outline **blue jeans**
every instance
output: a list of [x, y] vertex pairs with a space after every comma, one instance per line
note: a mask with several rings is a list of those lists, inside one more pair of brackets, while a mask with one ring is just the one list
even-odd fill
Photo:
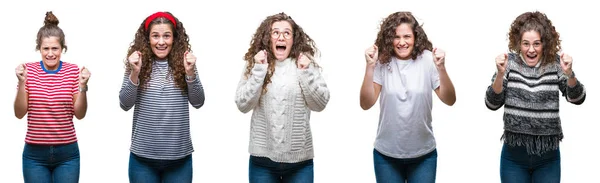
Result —
[[25, 144], [22, 157], [22, 166], [24, 181], [26, 183], [76, 183], [79, 181], [80, 167], [80, 156], [77, 142], [63, 145], [43, 145]]
[[192, 155], [189, 155], [181, 159], [173, 160], [162, 160], [152, 159], [140, 157], [130, 152], [129, 169], [129, 181], [132, 183], [191, 183], [193, 175], [192, 162]]
[[520, 146], [514, 147], [504, 144], [502, 149], [500, 167], [501, 183], [559, 183], [561, 171], [560, 166], [560, 153], [559, 149], [545, 153], [540, 156], [536, 155], [528, 155], [524, 146]]
[[437, 150], [435, 150], [418, 158], [401, 159], [393, 158], [382, 154], [375, 150], [373, 151], [374, 161], [374, 165], [376, 180], [379, 183], [402, 183], [406, 182], [411, 183], [434, 183], [436, 178], [437, 158]]
[[249, 182], [252, 183], [312, 183], [314, 180], [314, 176], [313, 161], [312, 159], [296, 163], [283, 163], [275, 162], [266, 157], [262, 157], [250, 156], [249, 165]]

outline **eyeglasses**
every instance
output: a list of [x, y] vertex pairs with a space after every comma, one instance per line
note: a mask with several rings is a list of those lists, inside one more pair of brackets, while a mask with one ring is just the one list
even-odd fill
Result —
[[538, 47], [539, 49], [542, 45], [542, 43], [540, 42], [535, 42], [532, 44], [531, 44], [528, 42], [522, 42], [521, 45], [522, 48], [524, 48], [528, 49], [532, 46], [537, 49]]
[[291, 32], [287, 31], [280, 32], [275, 30], [271, 32], [271, 37], [275, 39], [277, 39], [281, 36], [279, 35], [283, 35], [283, 36], [285, 39], [289, 39], [293, 38], [293, 34]]

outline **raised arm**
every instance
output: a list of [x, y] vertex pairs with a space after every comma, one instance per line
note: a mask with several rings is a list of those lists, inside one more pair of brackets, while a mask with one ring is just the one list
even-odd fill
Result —
[[128, 111], [134, 106], [137, 96], [138, 89], [139, 83], [139, 78], [138, 78], [140, 71], [142, 63], [141, 53], [138, 51], [134, 51], [128, 58], [129, 68], [131, 69], [126, 70], [124, 74], [123, 81], [121, 89], [119, 93], [120, 106], [124, 111]]
[[486, 92], [485, 103], [487, 107], [491, 110], [496, 110], [503, 106], [505, 101], [505, 94], [504, 90], [507, 84], [507, 80], [506, 76], [508, 63], [508, 55], [505, 53], [496, 57], [496, 63], [497, 71], [492, 78], [492, 84], [487, 88]]
[[26, 87], [27, 71], [26, 64], [20, 64], [15, 70], [16, 75], [18, 79], [18, 85], [17, 92], [14, 103], [14, 112], [16, 118], [21, 119], [27, 114], [28, 102], [28, 95]]
[[235, 102], [238, 108], [242, 113], [246, 113], [253, 109], [258, 103], [262, 92], [262, 88], [267, 72], [268, 66], [266, 51], [263, 50], [257, 53], [254, 58], [255, 62], [247, 78], [243, 73], [236, 90]]
[[455, 90], [453, 84], [448, 75], [445, 66], [445, 52], [442, 50], [437, 48], [433, 50], [433, 58], [439, 78], [439, 86], [434, 90], [439, 99], [448, 106], [452, 106], [456, 101], [456, 97]]
[[302, 54], [298, 60], [298, 66], [299, 72], [298, 79], [300, 82], [300, 86], [307, 105], [310, 110], [315, 111], [320, 111], [324, 110], [330, 98], [330, 93], [325, 81], [320, 72], [319, 69], [314, 67], [314, 64], [311, 64], [311, 60], [313, 60]]
[[561, 72], [559, 74], [559, 88], [562, 93], [566, 98], [568, 102], [578, 105], [582, 104], [585, 100], [586, 96], [586, 91], [584, 85], [578, 81], [572, 69], [572, 57], [568, 55], [563, 53], [560, 57]]
[[374, 82], [374, 77], [376, 65], [376, 62], [378, 58], [378, 50], [377, 46], [373, 45], [374, 46], [370, 47], [365, 51], [366, 67], [365, 73], [360, 93], [360, 105], [363, 110], [367, 110], [371, 108], [376, 102], [380, 94], [381, 89], [382, 85]]

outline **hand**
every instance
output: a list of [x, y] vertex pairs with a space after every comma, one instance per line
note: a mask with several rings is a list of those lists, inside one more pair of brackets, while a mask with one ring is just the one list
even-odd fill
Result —
[[563, 71], [566, 75], [571, 76], [572, 74], [572, 57], [570, 55], [562, 53], [560, 56], [560, 64]]
[[15, 72], [19, 82], [22, 82], [26, 80], [27, 76], [27, 69], [25, 64], [21, 64], [16, 67]]
[[141, 69], [142, 61], [142, 54], [138, 51], [134, 51], [128, 58], [128, 63], [129, 63], [131, 67], [132, 73], [139, 74]]
[[306, 56], [302, 53], [301, 52], [297, 60], [297, 67], [301, 69], [307, 69], [312, 61], [311, 59]]
[[266, 50], [262, 50], [258, 52], [254, 57], [254, 62], [258, 64], [264, 64], [268, 63], [267, 60], [267, 54]]
[[445, 52], [443, 50], [436, 48], [434, 48], [432, 54], [433, 54], [434, 62], [437, 68], [444, 68], [445, 66]]
[[496, 59], [495, 59], [498, 72], [499, 73], [505, 73], [508, 63], [508, 55], [505, 53], [502, 54], [496, 57]]
[[191, 76], [195, 75], [195, 69], [196, 57], [191, 53], [187, 51], [186, 51], [184, 55], [185, 55], [184, 60], [184, 66], [186, 74], [186, 75]]
[[367, 48], [365, 52], [365, 57], [367, 64], [367, 66], [374, 66], [376, 64], [378, 57], [378, 47], [376, 45], [372, 45], [374, 46]]
[[80, 71], [79, 78], [79, 82], [80, 86], [86, 86], [91, 75], [91, 74], [88, 69], [83, 66]]

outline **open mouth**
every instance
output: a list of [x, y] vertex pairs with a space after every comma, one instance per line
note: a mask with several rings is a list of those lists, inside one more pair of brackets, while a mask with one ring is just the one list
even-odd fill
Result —
[[535, 59], [536, 57], [537, 59], [537, 54], [527, 54], [526, 57], [531, 60]]
[[164, 47], [156, 47], [156, 49], [160, 51], [164, 51], [168, 49], [167, 48], [166, 46]]
[[277, 52], [284, 52], [286, 50], [286, 46], [284, 45], [276, 45], [276, 47], [275, 47]]

